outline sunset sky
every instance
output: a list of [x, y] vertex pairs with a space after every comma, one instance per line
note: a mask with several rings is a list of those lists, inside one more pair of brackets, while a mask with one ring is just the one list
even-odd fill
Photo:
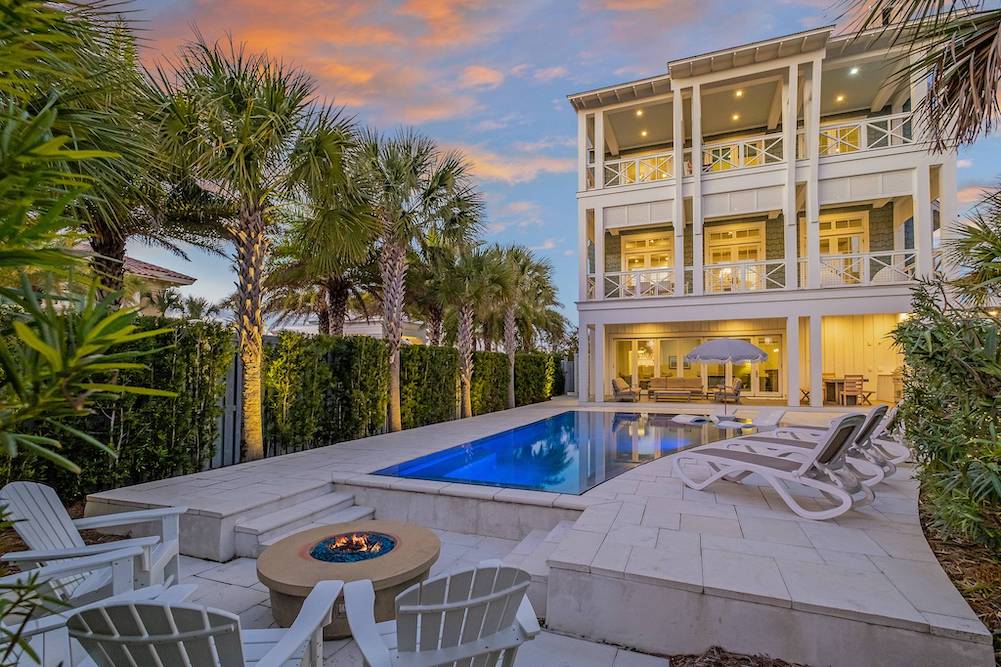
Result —
[[[402, 124], [418, 127], [445, 147], [461, 149], [471, 162], [487, 201], [486, 237], [488, 241], [519, 242], [552, 260], [566, 313], [575, 323], [576, 273], [576, 121], [566, 94], [665, 72], [667, 60], [837, 22], [836, 0], [409, 0], [139, 0], [135, 5], [147, 46], [146, 63], [173, 55], [178, 45], [193, 36], [195, 27], [210, 41], [231, 34], [234, 40], [301, 66], [313, 74], [323, 95], [361, 123], [392, 132]], [[194, 251], [190, 263], [156, 249], [133, 244], [129, 254], [192, 275], [199, 281], [182, 292], [219, 300], [234, 289], [229, 259]], [[982, 187], [991, 186], [1001, 171], [999, 138], [990, 138], [961, 153], [960, 199], [968, 205]]]

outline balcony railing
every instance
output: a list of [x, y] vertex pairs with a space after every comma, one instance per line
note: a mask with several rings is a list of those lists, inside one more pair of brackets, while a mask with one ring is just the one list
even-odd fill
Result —
[[658, 268], [632, 271], [612, 272], [604, 274], [604, 298], [610, 299], [640, 297], [671, 296], [675, 294], [675, 271], [671, 268]]
[[786, 287], [785, 272], [785, 260], [770, 260], [762, 262], [740, 262], [708, 265], [704, 267], [704, 293], [746, 292], [772, 289], [782, 289]]
[[784, 159], [783, 142], [783, 135], [779, 133], [726, 142], [711, 143], [703, 146], [702, 161], [702, 173], [711, 173], [782, 163]]
[[[866, 285], [882, 285], [907, 283], [913, 281], [916, 275], [916, 250], [903, 250], [837, 255], [824, 255], [820, 256], [820, 287], [842, 287]], [[800, 279], [802, 285], [807, 285], [807, 260], [802, 257], [799, 261]]]
[[604, 187], [609, 187], [670, 179], [674, 177], [674, 160], [673, 153], [662, 153], [653, 155], [607, 161], [604, 164]]
[[[915, 141], [912, 112], [862, 119], [842, 123], [822, 124], [819, 133], [819, 156], [825, 157], [913, 144]], [[806, 158], [805, 134], [802, 129], [798, 132], [797, 149], [797, 158], [802, 159]]]

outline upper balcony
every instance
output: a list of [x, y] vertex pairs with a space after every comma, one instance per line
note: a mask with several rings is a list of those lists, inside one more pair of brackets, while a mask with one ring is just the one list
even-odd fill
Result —
[[[809, 68], [799, 69], [795, 87], [790, 85], [791, 71], [767, 71], [754, 75], [746, 75], [669, 93], [651, 87], [651, 98], [590, 110], [582, 109], [580, 131], [582, 187], [587, 190], [672, 182], [679, 176], [735, 174], [785, 165], [788, 159], [807, 160], [812, 146], [821, 161], [915, 146], [920, 142], [910, 110], [913, 90], [897, 73], [899, 63], [869, 59], [855, 60], [842, 57], [824, 62], [815, 103]], [[795, 94], [794, 113], [786, 101]]]

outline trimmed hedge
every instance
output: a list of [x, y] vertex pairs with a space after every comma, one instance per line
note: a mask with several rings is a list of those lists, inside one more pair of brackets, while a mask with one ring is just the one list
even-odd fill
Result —
[[277, 345], [265, 347], [265, 435], [269, 454], [297, 451], [376, 434], [384, 431], [388, 398], [388, 348], [383, 341], [363, 336], [340, 337], [283, 332]]
[[498, 352], [475, 351], [474, 355], [471, 388], [472, 415], [478, 415], [505, 409], [507, 404], [508, 369], [507, 354]]
[[545, 401], [552, 397], [557, 364], [554, 355], [543, 353], [517, 353], [515, 357], [515, 391], [516, 405], [520, 406]]
[[450, 420], [456, 418], [458, 398], [459, 356], [456, 348], [418, 345], [401, 347], [401, 412], [403, 429], [407, 429]]
[[145, 368], [120, 372], [118, 378], [122, 383], [177, 392], [174, 398], [127, 394], [99, 406], [95, 413], [79, 419], [72, 425], [111, 445], [118, 453], [117, 460], [103, 455], [76, 439], [63, 437], [63, 454], [83, 468], [78, 477], [33, 456], [0, 459], [0, 480], [36, 480], [55, 487], [64, 499], [79, 498], [87, 493], [200, 471], [213, 455], [227, 370], [234, 352], [233, 334], [228, 325], [212, 322], [183, 321], [154, 317], [140, 317], [135, 324], [142, 331], [171, 327], [173, 332], [128, 344], [127, 349], [154, 349], [160, 352], [141, 358]]

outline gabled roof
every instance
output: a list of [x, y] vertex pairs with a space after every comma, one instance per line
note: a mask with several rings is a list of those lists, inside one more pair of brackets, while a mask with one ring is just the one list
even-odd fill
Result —
[[835, 26], [826, 26], [821, 28], [809, 30], [698, 55], [668, 62], [668, 71], [673, 78], [687, 78], [768, 61], [817, 50], [825, 46]]
[[124, 263], [124, 268], [126, 273], [140, 277], [180, 285], [192, 285], [196, 280], [196, 278], [147, 262], [126, 256]]
[[655, 76], [568, 95], [568, 99], [573, 107], [577, 110], [600, 107], [611, 103], [615, 103], [638, 100], [670, 92], [670, 77], [665, 74]]

